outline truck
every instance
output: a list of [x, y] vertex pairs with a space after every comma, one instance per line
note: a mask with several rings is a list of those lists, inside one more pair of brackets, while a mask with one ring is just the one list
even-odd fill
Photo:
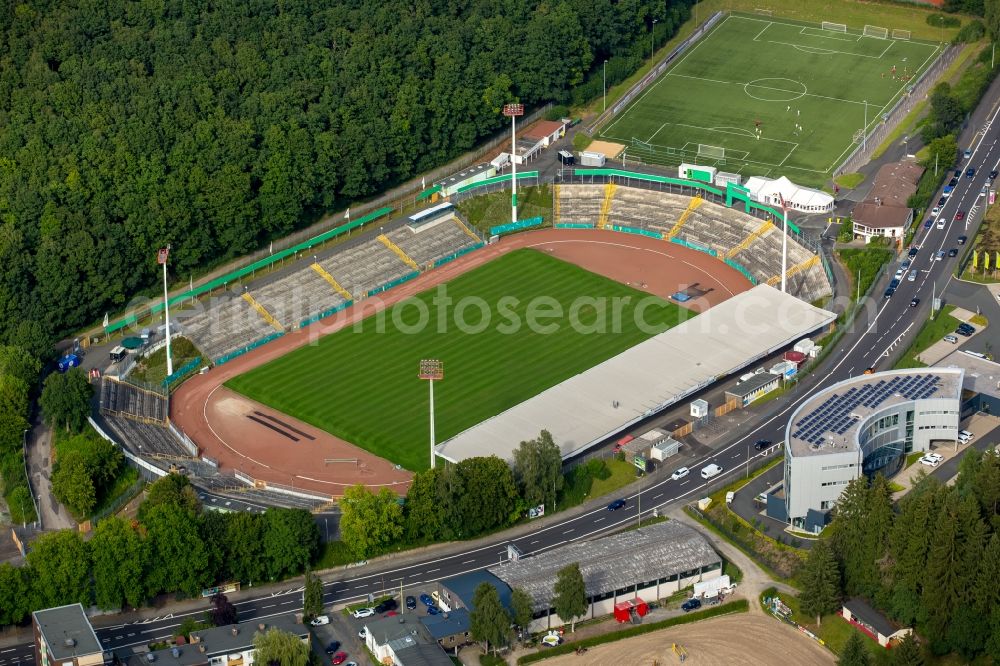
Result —
[[572, 165], [575, 163], [575, 159], [574, 155], [570, 152], [565, 150], [560, 150], [557, 154], [559, 161], [564, 165]]
[[603, 167], [606, 161], [606, 157], [603, 153], [587, 151], [581, 151], [579, 154], [579, 162], [581, 166], [598, 167]]
[[718, 596], [720, 593], [728, 593], [734, 587], [731, 583], [729, 575], [724, 575], [700, 582], [694, 583], [693, 594], [693, 598], [709, 598]]

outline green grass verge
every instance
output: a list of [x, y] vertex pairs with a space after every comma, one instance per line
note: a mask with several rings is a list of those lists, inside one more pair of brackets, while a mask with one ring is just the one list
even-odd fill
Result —
[[[972, 252], [978, 252], [978, 267], [974, 268], [970, 257], [967, 262], [964, 270], [960, 277], [964, 280], [985, 284], [991, 284], [1000, 282], [997, 278], [998, 273], [995, 267], [995, 260], [1000, 249], [1000, 205], [994, 205], [988, 207], [975, 237], [972, 241]], [[991, 261], [991, 269], [987, 271], [983, 269], [983, 253], [989, 254]]]
[[[466, 217], [470, 224], [485, 232], [492, 226], [509, 223], [511, 214], [511, 195], [508, 189], [464, 199], [456, 205], [460, 213]], [[518, 219], [525, 219], [539, 216], [543, 218], [543, 224], [547, 226], [552, 224], [552, 191], [549, 184], [535, 187], [518, 187]]]
[[859, 173], [851, 173], [843, 174], [834, 178], [834, 182], [842, 189], [853, 189], [859, 186], [864, 181], [865, 177], [864, 173]]
[[[135, 368], [130, 375], [134, 379], [152, 384], [159, 385], [167, 375], [166, 368], [166, 347], [159, 349], [149, 356], [139, 360]], [[194, 344], [185, 337], [171, 337], [171, 348], [172, 366], [175, 371], [179, 369], [187, 362], [198, 357], [204, 357]], [[193, 368], [188, 374], [195, 372], [198, 368]], [[179, 381], [173, 383], [173, 387], [179, 385]]]
[[312, 563], [315, 570], [322, 570], [356, 563], [358, 559], [357, 555], [342, 541], [332, 541], [322, 543], [320, 551], [315, 561]]
[[926, 367], [925, 363], [919, 361], [916, 357], [932, 345], [954, 331], [960, 322], [954, 317], [949, 314], [956, 306], [945, 306], [934, 319], [927, 320], [918, 333], [916, 338], [894, 367], [899, 368], [911, 368]]
[[532, 663], [560, 655], [573, 653], [579, 647], [592, 647], [625, 639], [672, 627], [691, 623], [728, 614], [747, 612], [749, 605], [747, 599], [741, 599], [703, 610], [692, 612], [688, 614], [642, 625], [632, 626], [625, 629], [576, 641], [571, 641], [558, 646], [520, 657], [517, 662], [520, 665]]
[[925, 453], [921, 451], [917, 451], [907, 455], [906, 457], [904, 469], [908, 468], [919, 460]]
[[894, 253], [890, 250], [879, 247], [870, 248], [853, 248], [837, 250], [837, 254], [851, 281], [851, 298], [855, 301], [858, 294], [865, 295], [884, 265], [893, 259]]
[[593, 142], [593, 138], [585, 132], [579, 130], [573, 137], [572, 141], [574, 150], [578, 151], [585, 151], [589, 145]]
[[615, 458], [606, 460], [594, 459], [584, 464], [577, 465], [564, 472], [564, 484], [557, 503], [557, 510], [561, 511], [578, 505], [590, 499], [612, 493], [636, 480], [636, 468], [629, 462]]
[[[428, 468], [426, 444], [427, 410], [426, 387], [415, 375], [421, 358], [441, 358], [448, 373], [435, 387], [437, 437], [442, 441], [673, 326], [687, 315], [677, 306], [534, 250], [518, 250], [463, 275], [442, 288], [425, 292], [357, 325], [342, 330], [227, 382], [228, 387], [415, 471]], [[547, 313], [560, 312], [561, 316], [538, 317], [542, 305]], [[446, 294], [453, 306], [442, 305], [440, 294]]]
[[[629, 153], [649, 163], [674, 164], [688, 159], [711, 165], [712, 160], [697, 155], [700, 143], [725, 148], [726, 171], [747, 171], [766, 176], [785, 175], [802, 184], [822, 186], [853, 143], [854, 132], [865, 124], [865, 108], [872, 110], [867, 119], [870, 127], [878, 122], [882, 110], [889, 108], [909, 88], [911, 79], [893, 78], [889, 69], [907, 60], [919, 72], [931, 64], [940, 52], [938, 44], [914, 40], [891, 40], [892, 54], [888, 56], [884, 40], [857, 40], [861, 25], [838, 38], [814, 24], [776, 14], [771, 16], [732, 14], [724, 18], [629, 107], [600, 130], [600, 138], [627, 144]], [[737, 68], [727, 66], [735, 61], [742, 64]], [[755, 134], [758, 122], [762, 134]]]

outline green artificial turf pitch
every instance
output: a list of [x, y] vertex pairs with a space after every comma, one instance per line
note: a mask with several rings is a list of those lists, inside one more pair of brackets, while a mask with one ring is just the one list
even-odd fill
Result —
[[[434, 384], [438, 443], [585, 370], [670, 327], [689, 314], [675, 305], [531, 249], [511, 252], [444, 285], [453, 305], [442, 310], [434, 301], [439, 289], [432, 289], [390, 309], [380, 332], [376, 314], [364, 320], [361, 327], [348, 327], [227, 382], [232, 389], [414, 471], [429, 467], [428, 385], [417, 377], [420, 359], [440, 359], [444, 364], [444, 379]], [[555, 332], [533, 331], [526, 323], [530, 304], [545, 309], [538, 296], [562, 308], [562, 317], [537, 318], [538, 324], [557, 324]], [[571, 327], [570, 305], [579, 304], [576, 321], [595, 329], [597, 322], [604, 322], [606, 334]], [[460, 319], [484, 331], [461, 331], [455, 324], [459, 303], [468, 303]], [[621, 308], [620, 327], [613, 324], [613, 298], [627, 299]], [[637, 310], [651, 327], [640, 326], [636, 321]], [[420, 326], [422, 315], [417, 302], [426, 308], [426, 325]], [[490, 317], [488, 326], [482, 326], [486, 309]], [[516, 315], [522, 326], [510, 325]]]
[[[722, 171], [773, 177], [784, 175], [801, 184], [822, 185], [855, 146], [855, 135], [866, 122], [870, 132], [940, 53], [939, 45], [919, 41], [884, 39], [862, 36], [861, 31], [835, 32], [813, 25], [760, 17], [729, 15], [684, 53], [661, 77], [620, 115], [600, 131], [601, 138], [627, 145], [626, 154], [650, 163], [673, 165], [685, 162], [718, 167]], [[699, 155], [699, 143], [725, 149], [723, 161]], [[755, 120], [760, 122], [760, 139], [757, 135]]]

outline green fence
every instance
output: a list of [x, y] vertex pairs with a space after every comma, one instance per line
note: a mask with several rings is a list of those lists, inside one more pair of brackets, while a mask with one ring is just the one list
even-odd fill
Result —
[[162, 386], [167, 387], [171, 384], [180, 379], [193, 370], [201, 363], [201, 357], [199, 356], [187, 362], [180, 368], [162, 380]]
[[283, 336], [285, 332], [275, 332], [248, 345], [228, 353], [215, 360], [215, 365], [220, 365], [251, 351], [278, 338]]
[[663, 233], [646, 229], [617, 225], [611, 225], [609, 228], [613, 231], [645, 236], [656, 239], [663, 239]]
[[468, 253], [483, 247], [484, 243], [480, 242], [470, 246], [459, 250], [451, 254], [437, 260], [432, 264], [435, 268], [450, 262]]
[[426, 189], [419, 193], [416, 197], [416, 201], [422, 201], [430, 197], [434, 194], [440, 192], [442, 188], [439, 184], [430, 188]]
[[348, 300], [334, 307], [321, 312], [319, 314], [303, 319], [298, 327], [303, 328], [343, 310], [353, 305], [354, 301], [352, 300]]
[[501, 225], [490, 227], [489, 231], [491, 235], [501, 235], [518, 231], [534, 227], [541, 226], [543, 222], [543, 218], [539, 216]]
[[386, 283], [367, 292], [365, 297], [369, 297], [381, 293], [399, 285], [409, 281], [419, 276], [421, 272], [417, 271], [413, 271], [413, 272]]
[[[466, 185], [459, 188], [456, 193], [460, 194], [465, 193], [473, 189], [506, 182], [511, 180], [511, 174], [504, 174]], [[530, 171], [517, 174], [517, 180], [528, 179], [533, 179], [538, 177], [539, 171]]]
[[[339, 226], [286, 249], [247, 265], [195, 288], [170, 297], [168, 302], [172, 305], [194, 298], [235, 281], [258, 270], [264, 269], [279, 261], [295, 255], [299, 252], [310, 249], [327, 241], [361, 227], [392, 212], [393, 207], [383, 207], [358, 219]], [[137, 322], [139, 318], [155, 314], [163, 309], [162, 301], [151, 306], [147, 312], [130, 314], [105, 328], [107, 333], [113, 333]]]
[[725, 263], [738, 271], [746, 277], [752, 284], [756, 285], [757, 281], [751, 273], [745, 267], [731, 259], [724, 259], [724, 263]]
[[595, 228], [595, 224], [591, 223], [558, 223], [554, 225], [554, 228], [559, 229], [591, 229]]
[[708, 254], [713, 257], [717, 257], [717, 253], [715, 250], [699, 244], [675, 237], [670, 239], [670, 242], [695, 250]]

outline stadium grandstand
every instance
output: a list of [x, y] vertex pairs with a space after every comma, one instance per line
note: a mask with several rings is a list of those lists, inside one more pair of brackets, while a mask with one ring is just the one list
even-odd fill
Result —
[[481, 239], [456, 216], [450, 203], [427, 209], [433, 213], [406, 218], [405, 223], [391, 230], [360, 242], [339, 247], [323, 256], [310, 257], [306, 265], [296, 264], [289, 270], [281, 270], [260, 279], [227, 290], [175, 315], [178, 327], [213, 361], [217, 362], [229, 355], [310, 323], [434, 266], [444, 259], [466, 251], [482, 243]]
[[109, 376], [104, 376], [101, 381], [99, 396], [99, 410], [104, 413], [123, 415], [140, 421], [165, 424], [167, 420], [168, 408], [167, 399], [162, 390]]
[[[603, 184], [563, 184], [556, 187], [554, 210], [556, 224], [580, 225], [611, 229], [629, 229], [649, 232], [670, 241], [707, 252], [728, 263], [740, 266], [755, 283], [779, 284], [781, 277], [782, 234], [779, 226], [769, 219], [763, 219], [698, 197], [691, 197], [673, 193], [607, 183]], [[788, 292], [807, 302], [815, 302], [833, 292], [819, 256], [807, 248], [799, 235], [790, 232], [788, 240]]]

